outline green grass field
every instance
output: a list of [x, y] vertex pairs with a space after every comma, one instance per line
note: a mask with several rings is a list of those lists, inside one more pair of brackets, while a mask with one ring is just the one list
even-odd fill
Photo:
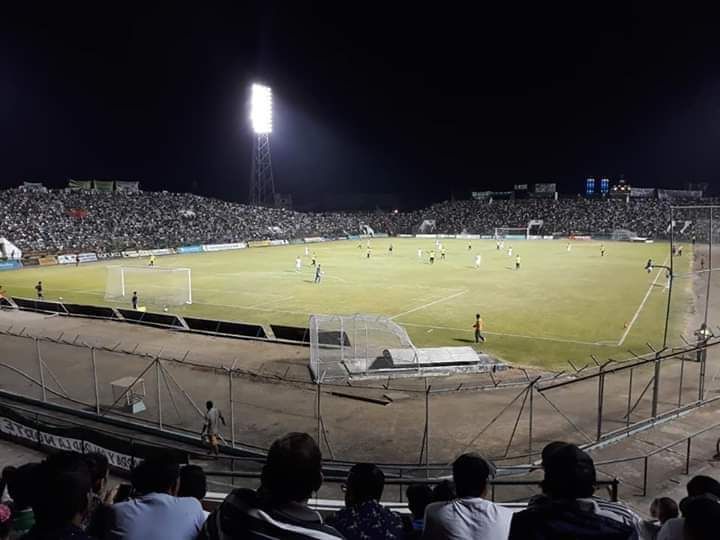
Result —
[[[157, 267], [191, 267], [194, 304], [170, 308], [170, 312], [230, 320], [307, 326], [309, 313], [369, 313], [386, 315], [405, 327], [417, 346], [464, 345], [473, 341], [472, 326], [476, 311], [483, 316], [487, 341], [479, 348], [509, 362], [565, 369], [568, 360], [584, 366], [593, 354], [599, 359], [628, 357], [628, 350], [647, 352], [646, 343], [661, 344], [666, 298], [664, 274], [644, 272], [643, 267], [649, 257], [658, 263], [666, 261], [668, 245], [606, 242], [607, 256], [601, 257], [598, 242], [574, 242], [570, 253], [562, 241], [527, 241], [505, 242], [514, 246], [513, 258], [495, 248], [495, 241], [473, 241], [469, 252], [467, 240], [444, 240], [448, 258], [430, 265], [425, 257], [418, 259], [417, 249], [433, 250], [434, 240], [406, 239], [374, 239], [371, 259], [355, 240], [309, 245], [325, 272], [321, 285], [314, 284], [310, 259], [304, 256], [304, 244], [221, 252], [157, 257]], [[81, 265], [34, 267], [0, 274], [0, 282], [9, 295], [35, 297], [33, 287], [39, 279], [44, 283], [46, 299], [62, 298], [76, 303], [109, 304], [103, 299], [107, 265], [146, 265], [148, 260], [128, 259]], [[674, 290], [671, 336], [681, 333], [692, 296], [688, 280], [680, 280]], [[147, 302], [139, 285], [140, 304], [151, 310], [162, 309]], [[303, 267], [299, 274], [293, 267], [296, 255], [302, 255]], [[515, 254], [521, 254], [522, 268], [514, 270]], [[483, 256], [480, 270], [474, 267], [475, 254]], [[688, 266], [692, 254], [677, 260]], [[391, 242], [395, 248], [392, 256], [387, 251]]]

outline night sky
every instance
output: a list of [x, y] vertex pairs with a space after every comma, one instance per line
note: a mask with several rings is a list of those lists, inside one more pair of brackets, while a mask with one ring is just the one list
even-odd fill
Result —
[[258, 80], [274, 87], [275, 112], [272, 148], [277, 189], [292, 194], [300, 206], [343, 206], [349, 193], [402, 194], [406, 207], [466, 195], [473, 190], [512, 188], [512, 184], [557, 181], [564, 192], [581, 192], [586, 176], [624, 177], [636, 186], [683, 187], [686, 181], [720, 181], [720, 41], [714, 12], [690, 9], [686, 3], [661, 4], [559, 3], [507, 3], [505, 8], [469, 7], [470, 3], [348, 2], [288, 2], [238, 2], [200, 8], [202, 4], [98, 3], [68, 8], [6, 8], [0, 21], [0, 186], [7, 187], [29, 180], [60, 188], [68, 178], [140, 180], [143, 188], [188, 191], [242, 201], [247, 197], [251, 150], [247, 105], [248, 84]]

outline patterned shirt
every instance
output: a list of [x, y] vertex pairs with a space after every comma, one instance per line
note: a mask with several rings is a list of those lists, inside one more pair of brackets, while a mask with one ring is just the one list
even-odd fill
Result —
[[334, 527], [348, 540], [398, 540], [404, 538], [402, 521], [399, 515], [385, 508], [376, 501], [372, 500], [353, 507], [346, 507], [338, 512], [327, 522]]

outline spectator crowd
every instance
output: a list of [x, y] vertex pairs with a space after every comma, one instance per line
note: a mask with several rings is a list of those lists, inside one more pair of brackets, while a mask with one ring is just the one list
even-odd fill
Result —
[[112, 193], [87, 191], [53, 190], [42, 192], [10, 189], [0, 191], [0, 234], [16, 244], [24, 253], [43, 254], [84, 252], [110, 253], [130, 249], [164, 248], [198, 244], [225, 243], [270, 239], [289, 239], [318, 236], [331, 237], [360, 234], [369, 226], [375, 231], [391, 234], [414, 234], [425, 220], [434, 224], [426, 232], [450, 234], [471, 234], [492, 235], [497, 227], [527, 227], [530, 220], [543, 220], [539, 235], [581, 233], [610, 234], [616, 230], [630, 230], [641, 236], [653, 238], [666, 233], [669, 222], [671, 201], [655, 199], [568, 199], [478, 200], [446, 201], [421, 210], [406, 212], [336, 212], [310, 213], [281, 209], [256, 207], [188, 194], [162, 192]]
[[0, 505], [0, 540], [147, 540], [156, 539], [179, 540], [301, 539], [396, 540], [402, 539], [453, 540], [593, 540], [716, 540], [720, 526], [720, 483], [706, 476], [696, 476], [687, 485], [688, 496], [677, 505], [671, 498], [656, 499], [649, 508], [653, 519], [643, 520], [626, 505], [595, 496], [596, 472], [592, 458], [577, 446], [563, 442], [552, 442], [543, 449], [541, 493], [531, 498], [524, 509], [516, 512], [487, 499], [488, 488], [496, 472], [493, 463], [476, 453], [464, 453], [453, 462], [452, 477], [430, 488], [426, 483], [413, 483], [406, 489], [409, 513], [402, 516], [381, 504], [385, 481], [381, 468], [364, 462], [351, 467], [344, 485], [345, 507], [325, 517], [308, 505], [323, 483], [321, 450], [307, 433], [291, 433], [275, 441], [268, 452], [257, 489], [239, 488], [232, 491], [211, 513], [202, 508], [208, 485], [202, 468], [188, 465], [181, 467], [162, 453], [141, 462], [131, 472], [131, 483], [108, 489], [108, 460], [100, 454], [55, 453], [41, 462], [3, 469], [0, 493], [9, 495]]

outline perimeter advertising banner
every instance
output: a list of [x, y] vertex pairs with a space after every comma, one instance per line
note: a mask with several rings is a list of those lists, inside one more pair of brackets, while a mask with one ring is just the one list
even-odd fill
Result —
[[535, 193], [550, 194], [554, 194], [556, 191], [556, 183], [536, 183], [534, 187]]
[[70, 179], [67, 186], [69, 189], [90, 190], [92, 187], [92, 180], [82, 180]]
[[202, 246], [204, 251], [209, 252], [228, 250], [244, 249], [248, 247], [246, 243], [242, 242], [237, 243], [228, 243], [220, 244], [204, 245]]
[[115, 181], [115, 187], [116, 191], [121, 192], [129, 192], [134, 193], [139, 192], [139, 181]]
[[100, 192], [113, 192], [115, 183], [111, 179], [110, 181], [102, 180], [94, 180], [94, 189]]

